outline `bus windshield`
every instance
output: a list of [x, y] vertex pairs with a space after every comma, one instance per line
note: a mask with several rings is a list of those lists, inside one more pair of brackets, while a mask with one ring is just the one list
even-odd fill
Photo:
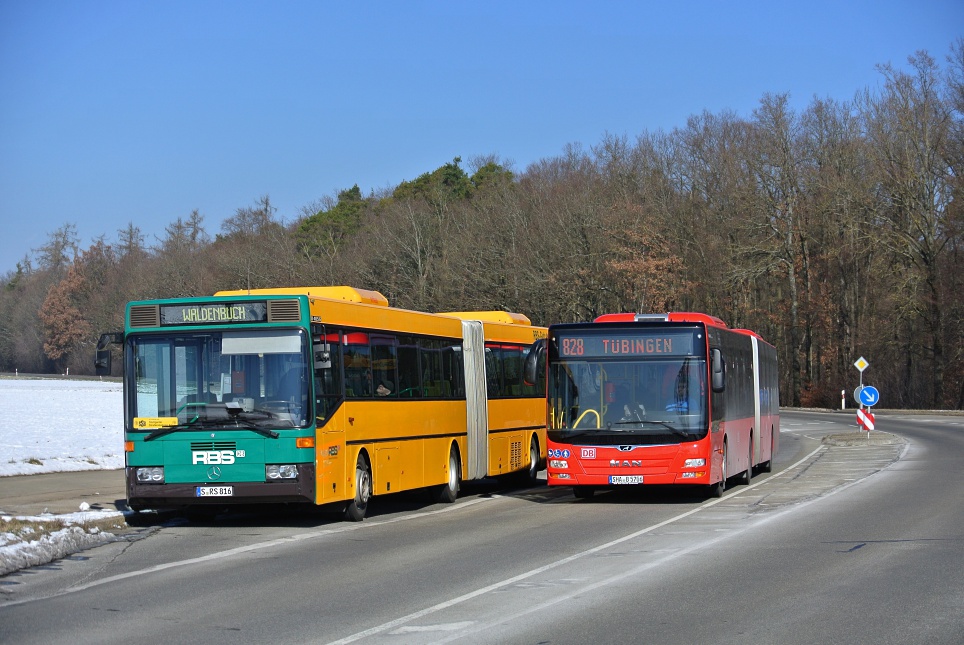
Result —
[[550, 439], [562, 443], [606, 445], [679, 443], [703, 438], [707, 431], [706, 360], [700, 357], [686, 356], [639, 359], [612, 359], [594, 357], [583, 360], [560, 359], [552, 364], [549, 373], [549, 410], [548, 431]]
[[130, 404], [129, 422], [134, 430], [150, 428], [149, 420], [138, 424], [135, 420], [166, 419], [165, 425], [173, 423], [190, 427], [247, 427], [260, 430], [307, 427], [313, 418], [309, 388], [310, 377], [306, 334], [300, 330], [278, 330], [274, 329], [131, 336], [129, 340], [135, 378], [135, 392]]

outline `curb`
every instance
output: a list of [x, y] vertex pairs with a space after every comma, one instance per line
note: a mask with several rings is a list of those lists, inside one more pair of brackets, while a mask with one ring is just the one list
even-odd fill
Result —
[[872, 446], [902, 444], [906, 443], [906, 440], [886, 432], [876, 430], [874, 431], [858, 431], [827, 435], [821, 439], [821, 443], [825, 445], [840, 446]]

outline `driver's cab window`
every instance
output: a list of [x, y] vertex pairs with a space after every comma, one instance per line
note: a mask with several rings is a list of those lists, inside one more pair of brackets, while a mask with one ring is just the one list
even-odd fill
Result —
[[313, 366], [315, 393], [315, 413], [317, 421], [322, 424], [327, 420], [338, 405], [342, 397], [341, 382], [341, 334], [337, 331], [330, 331], [326, 333], [324, 329], [316, 328], [313, 333]]

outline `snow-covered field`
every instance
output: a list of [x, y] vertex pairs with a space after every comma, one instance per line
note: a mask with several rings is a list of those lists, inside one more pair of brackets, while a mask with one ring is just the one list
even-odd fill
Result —
[[[2, 476], [81, 470], [122, 468], [124, 464], [122, 387], [120, 383], [61, 379], [20, 379], [0, 378], [0, 486], [4, 486]], [[67, 515], [48, 515], [15, 518], [27, 522], [15, 533], [10, 531], [12, 518], [0, 514], [0, 575], [29, 566], [43, 564], [89, 547], [120, 539], [96, 527], [91, 523], [122, 515], [115, 511], [93, 511], [79, 506], [78, 512]], [[29, 525], [42, 523], [61, 523], [65, 527], [42, 535]]]
[[124, 464], [124, 450], [122, 385], [118, 382], [54, 379], [18, 379], [0, 378], [0, 476], [66, 471], [122, 468]]

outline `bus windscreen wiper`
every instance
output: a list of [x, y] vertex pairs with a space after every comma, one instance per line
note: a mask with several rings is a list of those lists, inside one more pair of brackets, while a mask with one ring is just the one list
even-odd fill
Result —
[[581, 436], [587, 435], [598, 430], [597, 428], [582, 429], [578, 429], [560, 428], [558, 430], [562, 436], [563, 436], [567, 439], [569, 439]]
[[660, 426], [668, 430], [672, 433], [684, 439], [689, 439], [689, 434], [665, 422], [648, 420], [627, 420], [610, 423], [606, 426], [606, 430], [618, 432], [624, 432], [631, 429], [614, 428], [613, 426], [626, 425], [655, 425]]
[[223, 430], [229, 430], [235, 428], [240, 428], [250, 430], [268, 438], [279, 438], [279, 433], [273, 430], [260, 427], [251, 422], [235, 418], [228, 419], [195, 419], [191, 421], [173, 426], [168, 426], [156, 429], [147, 435], [144, 440], [148, 441], [179, 431], [192, 429], [209, 428], [215, 428]]
[[684, 439], [690, 439], [690, 434], [679, 429], [665, 422], [659, 421], [644, 421], [644, 423], [659, 425], [667, 429], [674, 434], [678, 435]]
[[237, 427], [250, 430], [268, 438], [277, 438], [280, 436], [278, 432], [270, 429], [260, 427], [249, 421], [238, 419], [233, 419], [233, 420]]
[[149, 441], [171, 433], [184, 430], [204, 428], [223, 428], [224, 420], [214, 420], [200, 419], [197, 417], [187, 422], [171, 426], [167, 426], [154, 430], [145, 437], [144, 441]]
[[194, 423], [184, 423], [179, 425], [161, 427], [152, 431], [145, 437], [144, 441], [149, 441], [171, 433], [196, 427]]

